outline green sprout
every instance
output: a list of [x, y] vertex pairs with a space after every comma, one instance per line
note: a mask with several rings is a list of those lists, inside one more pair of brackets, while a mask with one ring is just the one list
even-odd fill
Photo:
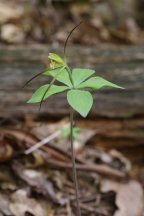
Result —
[[[53, 78], [50, 83], [42, 86], [34, 92], [28, 103], [40, 103], [41, 108], [42, 102], [47, 99], [52, 95], [62, 92], [67, 91], [67, 101], [70, 107], [70, 130], [66, 132], [69, 133], [70, 137], [72, 157], [73, 170], [75, 189], [76, 194], [77, 210], [77, 216], [81, 216], [80, 204], [79, 200], [78, 187], [77, 175], [75, 161], [75, 153], [73, 143], [73, 139], [75, 131], [73, 124], [73, 114], [75, 110], [83, 117], [87, 116], [92, 106], [93, 102], [93, 98], [91, 93], [84, 88], [91, 90], [98, 90], [104, 87], [111, 87], [123, 89], [125, 88], [108, 81], [101, 77], [97, 76], [91, 76], [95, 74], [95, 70], [91, 69], [79, 68], [75, 68], [71, 71], [69, 67], [66, 62], [66, 48], [67, 42], [69, 38], [72, 33], [81, 23], [72, 29], [66, 40], [64, 47], [64, 60], [58, 55], [54, 53], [50, 53], [48, 57], [50, 61], [50, 66], [43, 71], [37, 74], [28, 81], [25, 85], [29, 83], [33, 79], [41, 75], [50, 76]], [[53, 85], [56, 80], [64, 85]]]
[[[58, 129], [62, 132], [62, 139], [64, 139], [70, 136], [70, 131], [71, 133], [70, 127], [66, 127], [68, 128], [62, 128]], [[82, 130], [82, 128], [78, 127], [73, 127], [73, 137], [77, 140], [79, 140], [79, 132], [83, 131]]]

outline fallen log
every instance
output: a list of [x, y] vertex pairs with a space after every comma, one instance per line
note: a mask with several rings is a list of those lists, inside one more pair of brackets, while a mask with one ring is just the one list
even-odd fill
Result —
[[[72, 52], [68, 53], [69, 64], [75, 67], [81, 67], [94, 68], [96, 72], [96, 75], [101, 76], [126, 88], [126, 90], [122, 90], [106, 88], [102, 88], [100, 91], [93, 93], [94, 97], [94, 105], [90, 114], [92, 116], [100, 116], [120, 118], [123, 117], [131, 117], [137, 115], [143, 115], [144, 111], [144, 90], [143, 86], [144, 76], [143, 71], [144, 67], [144, 63], [140, 61], [144, 60], [144, 48], [126, 47], [121, 48], [117, 47], [89, 48], [80, 48], [72, 47], [68, 49]], [[30, 79], [31, 77], [45, 68], [45, 63], [47, 57], [48, 51], [53, 50], [48, 47], [37, 47], [27, 48], [21, 47], [17, 48], [11, 47], [0, 50], [0, 98], [1, 102], [0, 107], [0, 116], [11, 114], [39, 114], [38, 106], [34, 104], [26, 104], [26, 102], [37, 88], [50, 81], [50, 77], [41, 76], [37, 78], [29, 85], [26, 88], [22, 89], [22, 87], [26, 81]], [[42, 109], [40, 113], [45, 113], [49, 115], [57, 115], [61, 116], [69, 113], [68, 105], [65, 99], [65, 92], [59, 95], [51, 96]], [[57, 51], [61, 54], [62, 50]]]
[[[144, 81], [144, 47], [127, 47], [105, 46], [92, 48], [88, 47], [84, 48], [80, 47], [71, 47], [67, 50], [68, 58], [71, 67], [81, 67], [92, 68], [96, 70], [96, 75], [103, 77], [126, 88], [125, 90], [112, 89], [108, 88], [103, 88], [99, 91], [92, 92], [94, 99], [94, 104], [90, 113], [87, 119], [92, 120], [88, 127], [93, 128], [98, 128], [104, 125], [112, 124], [112, 129], [101, 133], [97, 138], [97, 145], [108, 147], [115, 147], [120, 148], [124, 146], [142, 146], [144, 138], [143, 132], [144, 122], [144, 89], [143, 85]], [[27, 104], [26, 102], [37, 88], [50, 81], [50, 77], [41, 76], [37, 78], [30, 84], [26, 88], [22, 89], [23, 84], [37, 73], [46, 67], [47, 61], [47, 56], [49, 51], [57, 52], [51, 47], [42, 46], [20, 47], [2, 47], [0, 51], [0, 117], [4, 117], [32, 115], [49, 118], [60, 118], [69, 114], [69, 106], [65, 98], [66, 94], [62, 93], [51, 97], [44, 103], [40, 112], [39, 111], [39, 104]], [[62, 55], [63, 49], [57, 49], [58, 54]], [[94, 136], [94, 143], [96, 138]], [[83, 124], [88, 124], [84, 122]]]

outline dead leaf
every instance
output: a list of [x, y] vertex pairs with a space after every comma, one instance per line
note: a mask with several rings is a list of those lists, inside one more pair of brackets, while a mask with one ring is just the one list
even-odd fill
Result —
[[35, 124], [35, 128], [33, 124], [33, 126], [30, 131], [31, 131], [31, 133], [39, 139], [40, 139], [40, 140], [45, 138], [53, 133], [58, 130], [58, 129], [63, 127], [68, 124], [69, 120], [68, 118], [64, 118], [59, 121], [55, 123], [41, 123], [43, 122], [39, 123], [40, 122], [36, 123]]
[[19, 27], [14, 24], [6, 24], [2, 26], [1, 29], [1, 39], [5, 42], [12, 44], [21, 44], [23, 43], [25, 39], [25, 35], [22, 28]]
[[18, 5], [16, 6], [15, 7], [9, 4], [5, 4], [4, 2], [0, 2], [0, 15], [1, 13], [0, 19], [0, 23], [3, 24], [11, 20], [11, 21], [14, 20], [12, 21], [20, 20], [24, 14], [24, 9]]
[[28, 197], [26, 191], [21, 189], [19, 190], [17, 190], [11, 197], [11, 201], [10, 206], [9, 206], [12, 213], [16, 216], [25, 216], [26, 211], [28, 213], [34, 214], [32, 215], [36, 216], [46, 216], [46, 212], [40, 203], [35, 200], [36, 199], [30, 198]]
[[137, 182], [133, 180], [130, 181], [126, 183], [122, 183], [109, 180], [102, 180], [101, 183], [101, 188], [102, 192], [115, 191], [116, 193], [116, 204], [118, 208], [119, 209], [115, 212], [114, 216], [141, 216], [143, 211], [144, 206], [143, 202], [144, 204], [143, 190], [140, 184]]
[[83, 4], [82, 4], [77, 1], [76, 2], [76, 3], [71, 4], [70, 11], [71, 14], [76, 23], [80, 22], [83, 17], [82, 18], [82, 14], [88, 14], [92, 12], [90, 6], [87, 2], [83, 2]]
[[10, 167], [9, 164], [1, 164], [0, 167], [0, 188], [3, 190], [11, 190], [9, 191], [16, 190], [18, 188], [16, 180]]
[[84, 147], [87, 141], [91, 139], [97, 132], [96, 130], [92, 129], [83, 128], [81, 132], [79, 134], [79, 138], [78, 140], [74, 140], [74, 145], [75, 149], [77, 152], [81, 151]]
[[0, 162], [4, 162], [7, 161], [12, 157], [13, 151], [12, 147], [8, 144], [6, 139], [4, 139], [6, 138], [2, 136], [1, 138], [0, 136]]
[[[42, 194], [46, 197], [51, 199], [52, 201], [57, 203], [58, 202], [57, 200], [53, 186], [53, 184], [44, 177], [46, 176], [40, 176], [42, 177], [36, 176], [37, 172], [35, 171], [31, 172], [31, 176], [32, 175], [30, 178], [29, 176], [25, 174], [25, 170], [26, 171], [24, 167], [20, 162], [16, 161], [15, 161], [12, 166], [13, 169], [15, 173], [19, 178], [25, 182], [30, 186], [36, 188], [36, 192], [37, 191]], [[32, 177], [33, 175], [34, 176], [36, 177]]]
[[118, 151], [114, 149], [112, 149], [109, 151], [110, 157], [111, 155], [113, 159], [113, 163], [114, 165], [115, 161], [119, 161], [121, 165], [121, 169], [127, 172], [128, 174], [130, 172], [131, 168], [131, 163], [123, 154]]
[[48, 202], [47, 208], [48, 216], [54, 216], [54, 212], [56, 212], [52, 209], [52, 205], [49, 203]]
[[0, 212], [4, 214], [5, 215], [10, 216], [11, 214], [10, 210], [9, 209], [9, 200], [7, 195], [6, 197], [6, 195], [1, 193], [0, 196]]
[[44, 164], [44, 160], [41, 154], [40, 153], [42, 152], [36, 153], [38, 152], [33, 152], [34, 161], [33, 165], [30, 166], [32, 167], [36, 167], [40, 166]]

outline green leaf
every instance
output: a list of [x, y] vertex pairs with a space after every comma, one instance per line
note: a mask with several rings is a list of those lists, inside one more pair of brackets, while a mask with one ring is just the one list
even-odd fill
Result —
[[[34, 103], [41, 102], [43, 96], [49, 85], [49, 84], [41, 86], [39, 89], [37, 89], [28, 102], [29, 103]], [[66, 90], [69, 89], [68, 87], [64, 86], [60, 86], [52, 85], [48, 92], [46, 94], [44, 98], [44, 100], [48, 97], [52, 95]]]
[[79, 133], [82, 129], [83, 128], [75, 127], [73, 130], [73, 135], [76, 140], [79, 140]]
[[49, 54], [48, 58], [62, 64], [64, 64], [64, 63], [61, 57], [58, 55], [54, 53], [49, 53]]
[[75, 87], [76, 87], [86, 79], [90, 76], [95, 73], [95, 71], [90, 69], [86, 69], [77, 68], [73, 69], [72, 74], [73, 79]]
[[120, 0], [113, 0], [113, 3], [116, 8], [119, 9], [121, 8], [121, 5]]
[[72, 108], [78, 112], [84, 117], [86, 117], [89, 111], [90, 110], [93, 103], [93, 99], [91, 94], [87, 91], [75, 90], [69, 90], [67, 94], [67, 98], [68, 102]]
[[62, 128], [58, 129], [62, 132], [62, 139], [64, 139], [70, 135], [70, 127], [66, 127], [68, 128]]
[[[66, 127], [68, 128], [62, 128], [58, 129], [62, 132], [62, 138], [64, 139], [70, 135], [70, 127]], [[83, 128], [75, 127], [73, 129], [73, 134], [74, 138], [78, 140], [79, 138], [79, 134], [78, 134], [82, 129]]]
[[[68, 73], [66, 69], [63, 69], [59, 75], [56, 79], [57, 80], [62, 83], [63, 83], [71, 88], [72, 86], [72, 84], [69, 77]], [[58, 68], [54, 70], [49, 70], [43, 73], [43, 75], [49, 75], [53, 77], [55, 77], [55, 76], [61, 69], [62, 68]]]
[[102, 78], [97, 76], [98, 77], [93, 77], [82, 83], [77, 87], [80, 88], [90, 88], [96, 90], [102, 88], [103, 86], [112, 87], [124, 89], [124, 88], [108, 81]]

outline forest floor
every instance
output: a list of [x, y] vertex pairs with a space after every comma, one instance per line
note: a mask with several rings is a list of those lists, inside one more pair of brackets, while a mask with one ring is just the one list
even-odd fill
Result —
[[[69, 120], [66, 118], [55, 121], [39, 121], [28, 116], [24, 119], [16, 118], [3, 118], [0, 122], [1, 131], [0, 148], [0, 215], [7, 215], [22, 216], [26, 215], [43, 216], [66, 216], [75, 215], [76, 210], [75, 195], [72, 172], [72, 168], [69, 142], [68, 138], [62, 138], [61, 129], [67, 127]], [[138, 155], [141, 154], [141, 150], [137, 150], [137, 163], [134, 159], [135, 150], [128, 153], [130, 157], [125, 157], [121, 152], [111, 147], [107, 149], [101, 146], [96, 138], [91, 142], [92, 138], [101, 132], [101, 130], [108, 130], [108, 127], [104, 127], [95, 129], [86, 127], [87, 120], [81, 122], [78, 126], [81, 126], [81, 130], [78, 134], [78, 140], [75, 140], [75, 150], [77, 153], [76, 159], [79, 185], [79, 192], [82, 215], [123, 216], [138, 216], [143, 214], [143, 188], [144, 176], [143, 159]], [[51, 139], [48, 143], [35, 150], [31, 149], [34, 145], [41, 141], [45, 142], [45, 138]], [[125, 150], [124, 153], [128, 152], [126, 147]], [[50, 138], [53, 134], [53, 139]]]

